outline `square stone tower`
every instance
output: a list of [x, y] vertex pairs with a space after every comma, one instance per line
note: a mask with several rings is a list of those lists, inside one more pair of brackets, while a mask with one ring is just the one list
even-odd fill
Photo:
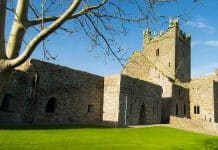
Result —
[[170, 20], [169, 22], [169, 26], [167, 30], [168, 31], [161, 31], [159, 36], [158, 37], [155, 31], [153, 35], [151, 35], [151, 31], [147, 28], [143, 33], [143, 52], [146, 57], [160, 70], [161, 70], [163, 74], [174, 80], [179, 80], [182, 82], [189, 82], [191, 78], [191, 70], [190, 48], [191, 38], [190, 34], [187, 34], [183, 32], [183, 31], [179, 29], [179, 23], [178, 19], [174, 20]]

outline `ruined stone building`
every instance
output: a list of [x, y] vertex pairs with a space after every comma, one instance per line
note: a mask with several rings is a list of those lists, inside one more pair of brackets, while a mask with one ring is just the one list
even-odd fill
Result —
[[218, 122], [218, 75], [211, 75], [191, 80], [191, 37], [180, 30], [178, 20], [171, 20], [167, 31], [161, 31], [159, 35], [151, 35], [149, 28], [143, 32], [143, 49], [140, 51], [135, 51], [129, 59], [121, 74], [103, 77], [53, 64], [32, 59], [27, 61], [22, 65], [15, 69], [8, 89], [0, 106], [0, 123], [35, 123], [33, 124], [52, 123], [93, 123], [119, 125], [156, 124], [161, 123], [167, 123], [170, 121], [175, 122], [175, 118], [183, 118], [200, 122], [209, 122], [213, 123]]

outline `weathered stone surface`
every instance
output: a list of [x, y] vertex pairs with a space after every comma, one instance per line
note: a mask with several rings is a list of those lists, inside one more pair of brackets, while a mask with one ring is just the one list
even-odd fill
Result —
[[104, 91], [103, 108], [103, 119], [104, 123], [112, 125], [118, 125], [119, 113], [119, 109], [120, 101], [119, 103], [120, 94], [120, 90], [121, 76], [119, 75], [114, 75], [112, 76], [108, 76], [104, 78]]
[[[217, 78], [215, 75], [212, 75], [208, 76], [202, 77], [192, 80], [190, 83], [190, 106], [191, 118], [193, 119], [197, 119], [208, 122], [212, 122], [216, 121], [217, 111], [218, 110], [217, 103]], [[199, 106], [200, 112], [196, 114], [194, 110], [195, 106]]]
[[196, 132], [205, 133], [209, 134], [218, 135], [218, 123], [210, 122], [206, 122], [202, 120], [197, 119], [181, 118], [171, 116], [170, 119], [170, 123], [173, 127], [185, 129], [190, 130]]
[[196, 128], [200, 130], [206, 130], [211, 127], [210, 131], [217, 130], [218, 114], [218, 74], [198, 78], [190, 81], [190, 58], [191, 54], [190, 49], [190, 43], [191, 37], [180, 30], [178, 20], [171, 20], [167, 31], [162, 31], [160, 35], [151, 36], [151, 32], [147, 29], [143, 34], [143, 47], [142, 51], [135, 51], [120, 74], [111, 76], [103, 77], [80, 71], [75, 70], [61, 66], [35, 60], [29, 60], [14, 70], [11, 82], [0, 108], [0, 123], [103, 123], [117, 126], [143, 124], [166, 123], [170, 122], [174, 126], [188, 128]]
[[126, 121], [127, 125], [146, 124], [155, 124], [160, 123], [161, 117], [161, 99], [162, 89], [160, 86], [141, 80], [124, 75], [121, 76], [120, 97], [120, 101], [119, 124], [124, 126], [125, 122], [125, 111], [126, 113]]
[[124, 68], [122, 72], [122, 74], [130, 76], [134, 78], [135, 78], [146, 81], [162, 86], [163, 90], [162, 96], [165, 97], [171, 97], [172, 95], [172, 87], [173, 83], [169, 80], [169, 77], [168, 77], [155, 66], [156, 65], [152, 63], [146, 55], [141, 52], [134, 52], [132, 56], [130, 58], [128, 62]]
[[[103, 77], [98, 76], [90, 74], [85, 72], [74, 70], [64, 67], [43, 62], [35, 60], [28, 61], [20, 67], [16, 69], [11, 85], [7, 93], [11, 93], [12, 97], [10, 101], [16, 103], [14, 112], [20, 117], [15, 120], [20, 122], [41, 123], [63, 123], [86, 122], [102, 122], [103, 81]], [[54, 113], [45, 113], [46, 106], [50, 98], [56, 98], [55, 109]], [[88, 111], [88, 107], [92, 107], [89, 113]]]
[[[145, 124], [149, 124], [160, 123], [161, 113], [161, 95], [162, 91], [161, 87], [145, 81], [134, 78], [124, 75], [117, 75], [105, 77], [104, 88], [103, 120], [108, 123], [116, 125], [126, 125]], [[140, 122], [140, 114], [142, 105], [144, 105], [144, 111], [143, 118], [144, 120]]]

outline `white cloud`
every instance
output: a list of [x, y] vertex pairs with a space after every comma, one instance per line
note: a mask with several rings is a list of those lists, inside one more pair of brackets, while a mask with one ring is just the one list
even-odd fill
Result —
[[193, 68], [192, 71], [192, 77], [195, 77], [193, 78], [205, 75], [208, 75], [214, 73], [215, 69], [218, 68], [218, 63], [213, 63], [208, 65], [197, 67], [199, 68]]
[[218, 47], [218, 40], [212, 40], [210, 41], [206, 41], [205, 40], [204, 45], [211, 46]]
[[197, 40], [199, 41], [191, 41], [191, 45], [192, 47], [198, 45], [202, 44], [201, 43], [201, 41]]
[[214, 40], [202, 41], [198, 40], [196, 41], [192, 41], [191, 44], [192, 47], [201, 45], [206, 46], [214, 47], [218, 47], [218, 40]]
[[187, 24], [188, 25], [194, 28], [202, 29], [203, 31], [208, 33], [212, 34], [216, 32], [216, 28], [210, 25], [209, 25], [200, 18], [194, 21], [188, 21]]

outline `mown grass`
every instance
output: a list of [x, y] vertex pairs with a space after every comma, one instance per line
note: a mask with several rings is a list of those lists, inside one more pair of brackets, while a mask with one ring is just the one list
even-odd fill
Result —
[[172, 128], [164, 127], [131, 128], [110, 128], [95, 126], [34, 126], [36, 127], [28, 126], [24, 127], [14, 126], [9, 127], [0, 127], [0, 150], [5, 149], [25, 150], [26, 149], [47, 149], [58, 150], [62, 149], [83, 150], [96, 150], [94, 149], [103, 150], [137, 150], [146, 149], [150, 150], [157, 149], [164, 149], [168, 150], [173, 149], [184, 150], [205, 150], [203, 149], [212, 150], [218, 150], [218, 136], [211, 136], [189, 132], [184, 131]]

